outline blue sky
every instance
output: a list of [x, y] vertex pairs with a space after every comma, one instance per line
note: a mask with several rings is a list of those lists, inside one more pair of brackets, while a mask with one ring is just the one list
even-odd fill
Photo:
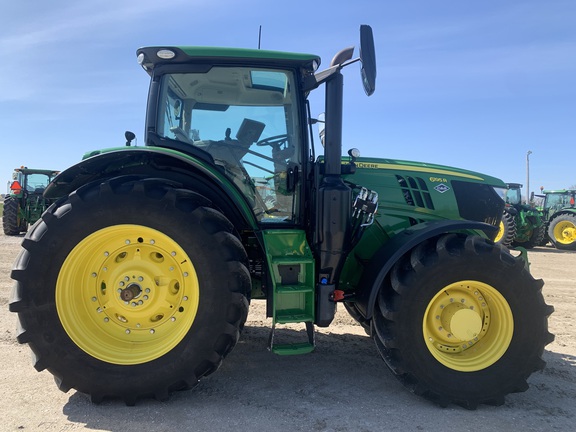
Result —
[[[0, 178], [6, 184], [14, 167], [23, 166], [61, 170], [79, 161], [85, 151], [124, 144], [124, 130], [135, 131], [142, 146], [148, 76], [136, 63], [135, 49], [149, 45], [206, 45], [257, 48], [259, 26], [262, 25], [262, 48], [319, 54], [323, 59], [322, 70], [340, 49], [359, 43], [359, 24], [370, 24], [374, 31], [378, 69], [377, 86], [374, 96], [366, 97], [362, 89], [357, 64], [345, 70], [344, 150], [357, 146], [364, 156], [403, 159], [445, 164], [478, 171], [512, 182], [526, 183], [526, 154], [530, 150], [530, 187], [535, 192], [541, 185], [551, 189], [576, 185], [575, 157], [576, 133], [576, 3], [572, 0], [475, 0], [359, 0], [345, 3], [325, 0], [282, 2], [266, 0], [138, 0], [98, 0], [34, 2], [0, 0], [0, 83]], [[313, 113], [324, 110], [320, 97], [313, 97]]]

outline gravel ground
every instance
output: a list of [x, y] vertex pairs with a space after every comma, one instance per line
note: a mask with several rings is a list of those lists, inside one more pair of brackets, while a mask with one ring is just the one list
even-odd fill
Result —
[[177, 430], [252, 431], [448, 431], [488, 431], [517, 430], [530, 431], [573, 430], [576, 417], [576, 280], [574, 276], [576, 253], [556, 250], [548, 247], [537, 248], [530, 252], [532, 274], [546, 282], [543, 291], [547, 302], [556, 308], [548, 326], [557, 339], [545, 348], [546, 369], [531, 376], [527, 392], [507, 396], [505, 405], [499, 407], [481, 406], [474, 412], [455, 406], [441, 408], [408, 392], [392, 375], [378, 355], [372, 341], [341, 307], [332, 326], [317, 332], [317, 349], [309, 355], [284, 357], [271, 354], [266, 347], [271, 320], [265, 318], [263, 301], [253, 302], [245, 331], [239, 343], [217, 372], [202, 381], [194, 390], [175, 393], [168, 402], [141, 401], [134, 407], [126, 407], [121, 401], [109, 401], [99, 405], [92, 404], [86, 396], [73, 390], [65, 394], [57, 389], [50, 374], [45, 371], [39, 373], [32, 367], [29, 348], [16, 342], [16, 314], [8, 312], [8, 301], [12, 285], [10, 270], [19, 250], [22, 237], [10, 237], [0, 234], [0, 405], [0, 431], [173, 431]]

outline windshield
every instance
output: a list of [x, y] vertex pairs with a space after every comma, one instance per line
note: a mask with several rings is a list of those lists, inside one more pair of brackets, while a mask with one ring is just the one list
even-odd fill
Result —
[[521, 204], [521, 190], [517, 188], [506, 188], [508, 189], [500, 188], [494, 188], [500, 197], [504, 200], [506, 204], [510, 205]]
[[296, 211], [295, 191], [288, 186], [288, 176], [301, 162], [298, 108], [293, 74], [289, 71], [240, 67], [214, 67], [205, 73], [187, 73], [167, 74], [163, 76], [159, 104], [157, 133], [164, 137], [179, 141], [207, 152], [212, 156], [216, 164], [238, 187], [251, 203], [259, 220], [267, 222], [291, 221]]
[[511, 188], [513, 189], [508, 189], [506, 194], [506, 198], [505, 200], [507, 204], [515, 205], [516, 204], [521, 204], [521, 190], [517, 188]]
[[574, 196], [567, 193], [560, 194], [556, 194], [552, 193], [553, 194], [547, 194], [545, 199], [544, 208], [547, 209], [551, 208], [560, 209], [568, 207], [572, 207], [574, 204]]
[[28, 174], [26, 177], [26, 190], [30, 192], [36, 192], [42, 193], [43, 191], [51, 181], [51, 177], [47, 175], [43, 174], [35, 173], [37, 174]]

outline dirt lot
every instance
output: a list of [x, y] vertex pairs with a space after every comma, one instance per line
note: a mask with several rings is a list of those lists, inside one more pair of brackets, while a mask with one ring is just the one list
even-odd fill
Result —
[[177, 430], [254, 431], [428, 431], [574, 430], [576, 417], [576, 279], [574, 275], [576, 253], [559, 251], [549, 248], [537, 248], [530, 253], [533, 275], [545, 280], [544, 292], [547, 302], [557, 309], [550, 319], [550, 328], [557, 338], [548, 346], [544, 357], [548, 368], [531, 376], [527, 392], [508, 396], [505, 405], [498, 407], [482, 406], [475, 412], [453, 406], [443, 409], [406, 391], [392, 375], [379, 357], [371, 340], [347, 315], [343, 308], [339, 310], [335, 324], [318, 332], [316, 352], [305, 356], [279, 357], [266, 350], [270, 321], [265, 318], [262, 302], [253, 303], [245, 332], [239, 344], [216, 373], [204, 380], [194, 390], [175, 394], [165, 403], [149, 400], [128, 408], [117, 400], [94, 406], [85, 395], [72, 391], [66, 394], [58, 391], [49, 372], [37, 373], [32, 366], [28, 347], [16, 343], [16, 315], [8, 312], [8, 301], [11, 289], [10, 270], [23, 238], [0, 236], [0, 431], [62, 431], [83, 430], [106, 431], [173, 431]]

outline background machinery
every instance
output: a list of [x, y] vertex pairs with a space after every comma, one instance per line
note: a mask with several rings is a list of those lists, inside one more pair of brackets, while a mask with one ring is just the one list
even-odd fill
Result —
[[52, 201], [42, 196], [46, 187], [50, 182], [59, 172], [54, 170], [33, 169], [22, 167], [14, 169], [13, 180], [10, 185], [10, 192], [5, 196], [2, 216], [3, 220], [3, 230], [6, 235], [17, 235], [28, 230], [28, 226], [36, 222]]
[[520, 246], [529, 249], [542, 244], [546, 234], [546, 229], [543, 217], [541, 211], [534, 206], [529, 204], [523, 204], [521, 192], [523, 185], [516, 183], [507, 183], [507, 187], [503, 192], [503, 198], [505, 202], [505, 206], [504, 211], [500, 225], [500, 229], [496, 237], [495, 241], [508, 247], [515, 246]]
[[537, 195], [544, 199], [542, 207], [542, 212], [545, 222], [547, 238], [557, 249], [570, 250], [576, 250], [576, 209], [575, 204], [576, 194], [576, 190], [572, 189], [550, 190], [542, 190], [542, 195]]

